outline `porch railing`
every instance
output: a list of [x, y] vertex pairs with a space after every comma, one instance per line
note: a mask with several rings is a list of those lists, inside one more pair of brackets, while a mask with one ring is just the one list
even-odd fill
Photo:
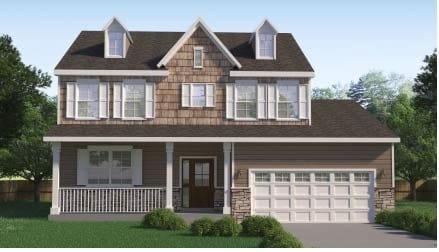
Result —
[[58, 204], [60, 208], [60, 213], [135, 213], [148, 212], [158, 208], [163, 208], [164, 206], [165, 188], [98, 188], [83, 188], [72, 187], [68, 188], [59, 188], [59, 200]]

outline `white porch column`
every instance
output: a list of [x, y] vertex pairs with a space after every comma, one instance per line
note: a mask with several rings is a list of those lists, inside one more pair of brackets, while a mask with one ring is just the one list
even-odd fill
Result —
[[231, 143], [227, 142], [228, 143], [223, 143], [224, 161], [224, 201], [223, 214], [231, 214], [230, 201], [230, 178], [231, 158]]
[[53, 215], [59, 215], [60, 213], [59, 204], [58, 206], [59, 198], [59, 172], [60, 156], [61, 146], [60, 142], [52, 142], [52, 152], [53, 156], [52, 173], [52, 206], [50, 210], [50, 214]]
[[170, 142], [172, 143], [166, 143], [166, 208], [173, 209], [173, 201], [172, 197], [173, 189], [173, 155], [174, 143]]

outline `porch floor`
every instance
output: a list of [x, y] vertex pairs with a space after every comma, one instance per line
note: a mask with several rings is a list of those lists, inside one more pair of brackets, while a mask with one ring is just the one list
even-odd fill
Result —
[[[49, 215], [48, 219], [52, 221], [105, 221], [141, 221], [146, 213], [131, 213], [133, 214], [125, 213], [66, 213], [62, 213], [58, 215]], [[223, 213], [216, 213], [208, 212], [210, 213], [202, 212], [176, 212], [176, 214], [182, 217], [187, 223], [191, 223], [195, 220], [203, 217], [207, 217], [211, 218], [215, 220], [219, 219], [223, 217]]]

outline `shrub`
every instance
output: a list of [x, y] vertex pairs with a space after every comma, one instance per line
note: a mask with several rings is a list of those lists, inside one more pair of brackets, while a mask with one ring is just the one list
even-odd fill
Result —
[[295, 237], [290, 233], [282, 229], [274, 229], [273, 231], [268, 233], [263, 239], [259, 245], [260, 248], [302, 248], [303, 244]]
[[227, 216], [215, 222], [214, 227], [213, 225], [212, 235], [219, 236], [238, 236], [242, 229], [242, 227], [234, 218]]
[[270, 232], [271, 232], [276, 229], [282, 229], [281, 225], [277, 220], [272, 217], [258, 216], [250, 216], [243, 220], [241, 224], [242, 226], [242, 232], [247, 235], [252, 236], [256, 236], [261, 237], [265, 236]]
[[426, 213], [420, 212], [410, 208], [402, 210], [391, 212], [385, 211], [378, 213], [375, 218], [375, 222], [381, 224], [392, 226], [396, 228], [403, 229], [415, 233], [426, 235], [434, 238], [436, 237], [437, 229], [436, 218]]
[[143, 227], [148, 228], [154, 228], [168, 230], [179, 230], [186, 229], [187, 225], [184, 220], [173, 212], [172, 210], [168, 209], [157, 209], [145, 215], [142, 224]]
[[203, 236], [210, 235], [213, 233], [213, 230], [215, 223], [213, 219], [205, 217], [194, 221], [191, 225], [191, 231], [193, 235], [199, 236]]

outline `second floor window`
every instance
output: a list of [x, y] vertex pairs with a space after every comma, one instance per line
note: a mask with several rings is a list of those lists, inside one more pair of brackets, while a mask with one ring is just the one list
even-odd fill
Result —
[[182, 86], [182, 107], [215, 107], [215, 84], [197, 83], [193, 83], [189, 84], [185, 82]]
[[255, 85], [248, 85], [244, 84], [242, 85], [236, 85], [236, 115], [237, 119], [256, 119], [256, 109], [257, 111], [256, 104], [257, 99], [256, 90], [257, 86]]
[[73, 118], [79, 120], [95, 120], [108, 117], [108, 83], [104, 82], [100, 83], [98, 79], [78, 79], [77, 82], [70, 82], [66, 83], [66, 101], [65, 114], [66, 118]]
[[108, 32], [109, 46], [108, 51], [109, 56], [112, 56], [123, 57], [123, 37], [124, 37], [122, 32]]
[[278, 85], [278, 118], [283, 119], [289, 119], [298, 118], [298, 85], [287, 85], [281, 84], [283, 85]]
[[122, 82], [117, 82], [113, 83], [113, 118], [120, 118], [124, 120], [143, 120], [155, 117], [155, 84], [146, 82], [144, 79], [127, 79]]
[[134, 118], [144, 118], [145, 116], [145, 85], [143, 84], [125, 84], [124, 87], [124, 115], [125, 117]]
[[77, 84], [77, 116], [80, 118], [97, 118], [99, 114], [99, 86], [96, 82], [96, 84]]

